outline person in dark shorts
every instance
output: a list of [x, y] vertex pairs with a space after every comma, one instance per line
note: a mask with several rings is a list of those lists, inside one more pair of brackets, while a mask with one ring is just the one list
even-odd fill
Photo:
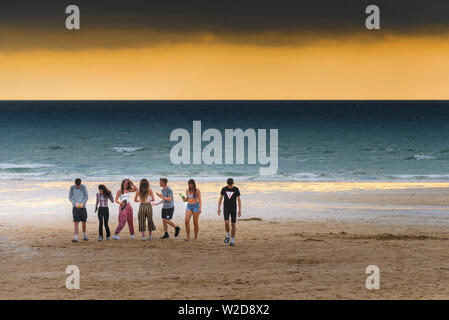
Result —
[[83, 240], [86, 241], [88, 240], [86, 233], [87, 210], [86, 210], [85, 206], [88, 199], [88, 194], [85, 185], [81, 184], [81, 179], [77, 178], [74, 185], [71, 186], [69, 193], [69, 199], [73, 206], [72, 211], [73, 218], [74, 224], [74, 238], [71, 242], [78, 242], [78, 234], [79, 230], [78, 226], [80, 221], [82, 224], [83, 236]]
[[174, 236], [177, 237], [180, 231], [180, 227], [174, 224], [171, 220], [173, 216], [174, 210], [174, 198], [172, 189], [167, 185], [169, 181], [165, 178], [160, 178], [160, 185], [162, 188], [162, 192], [156, 195], [163, 200], [155, 205], [163, 203], [163, 206], [161, 212], [161, 216], [165, 233], [161, 238], [165, 239], [169, 238], [168, 229], [168, 225], [172, 226], [175, 230]]
[[[218, 203], [218, 215], [222, 214], [221, 213], [221, 204], [224, 198], [223, 209], [223, 214], [225, 222], [225, 229], [227, 233], [224, 243], [230, 243], [231, 247], [235, 245], [236, 222], [237, 220], [237, 201], [238, 203], [238, 217], [242, 216], [241, 215], [241, 205], [240, 192], [238, 188], [234, 186], [234, 182], [232, 178], [228, 178], [227, 181], [227, 186], [223, 187], [221, 191]], [[232, 227], [230, 231], [229, 220], [230, 218]]]

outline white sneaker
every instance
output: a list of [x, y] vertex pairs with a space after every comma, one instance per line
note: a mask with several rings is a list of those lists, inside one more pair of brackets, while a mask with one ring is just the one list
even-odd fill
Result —
[[103, 239], [102, 235], [101, 237], [100, 235], [98, 238], [98, 241], [102, 241]]
[[121, 240], [121, 239], [118, 235], [114, 235], [112, 238], [115, 240]]
[[142, 237], [142, 241], [145, 241], [146, 239], [146, 237]]
[[131, 239], [135, 239], [134, 235], [131, 235], [130, 239], [131, 237]]
[[148, 239], [153, 240], [153, 236], [151, 234], [148, 238]]

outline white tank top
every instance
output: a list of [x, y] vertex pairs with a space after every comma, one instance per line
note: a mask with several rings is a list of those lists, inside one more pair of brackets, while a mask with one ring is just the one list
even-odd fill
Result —
[[120, 200], [123, 202], [125, 199], [128, 203], [129, 201], [129, 193], [124, 193], [120, 195]]

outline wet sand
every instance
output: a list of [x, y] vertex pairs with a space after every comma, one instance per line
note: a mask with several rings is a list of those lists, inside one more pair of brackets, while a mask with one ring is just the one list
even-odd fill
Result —
[[[297, 214], [297, 219], [291, 216], [280, 218], [267, 212], [277, 206], [266, 206], [265, 195], [247, 185], [245, 187], [252, 204], [246, 202], [245, 219], [238, 221], [237, 245], [231, 248], [223, 243], [224, 234], [223, 221], [211, 210], [217, 206], [212, 202], [200, 220], [200, 241], [185, 243], [182, 211], [177, 211], [174, 221], [183, 228], [179, 237], [160, 241], [162, 227], [159, 216], [159, 208], [155, 208], [156, 240], [142, 242], [138, 232], [135, 240], [130, 240], [127, 226], [122, 233], [123, 240], [97, 242], [97, 222], [92, 212], [88, 222], [89, 242], [71, 243], [72, 225], [66, 209], [58, 214], [51, 212], [46, 215], [3, 213], [0, 218], [0, 299], [449, 299], [449, 216], [445, 212], [448, 200], [449, 187], [444, 185], [401, 186], [379, 187], [348, 186], [335, 190], [327, 186], [330, 191], [303, 189], [291, 184], [287, 195], [280, 189], [270, 188], [270, 194], [287, 202], [287, 209]], [[377, 265], [380, 269], [380, 290], [367, 290], [365, 268], [369, 265]], [[80, 270], [80, 290], [68, 290], [65, 286], [67, 265], [77, 265]], [[116, 216], [112, 215], [110, 224], [113, 230], [117, 224]], [[208, 186], [203, 186], [205, 193], [212, 192]]]

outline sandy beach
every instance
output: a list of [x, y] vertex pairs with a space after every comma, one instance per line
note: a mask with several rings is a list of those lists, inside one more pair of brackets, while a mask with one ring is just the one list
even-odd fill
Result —
[[[204, 195], [204, 207], [200, 222], [200, 241], [184, 243], [183, 204], [177, 200], [174, 221], [183, 228], [178, 239], [160, 240], [161, 232], [160, 208], [155, 206], [156, 240], [143, 242], [136, 232], [136, 240], [130, 240], [127, 226], [122, 233], [123, 240], [97, 242], [98, 223], [93, 210], [94, 200], [88, 201], [88, 242], [71, 243], [72, 229], [70, 204], [67, 199], [70, 182], [0, 182], [0, 272], [0, 299], [445, 299], [449, 298], [449, 268], [447, 264], [449, 256], [449, 216], [446, 211], [449, 203], [449, 183], [335, 183], [327, 182], [263, 183], [247, 182], [238, 185], [242, 193], [243, 215], [238, 224], [236, 247], [229, 247], [222, 242], [225, 235], [222, 219], [216, 215], [216, 205], [219, 183], [204, 183], [199, 185]], [[365, 268], [369, 265], [377, 265], [380, 269], [380, 290], [367, 290]], [[68, 290], [65, 286], [67, 265], [77, 265], [80, 270], [80, 290]], [[117, 224], [117, 210], [113, 204], [110, 226], [113, 230]], [[87, 182], [90, 198], [94, 198], [97, 183]], [[185, 184], [171, 183], [174, 192], [182, 192]], [[114, 191], [119, 184], [115, 182], [109, 184]], [[134, 206], [136, 224], [137, 205]], [[42, 192], [48, 195], [42, 200]]]

